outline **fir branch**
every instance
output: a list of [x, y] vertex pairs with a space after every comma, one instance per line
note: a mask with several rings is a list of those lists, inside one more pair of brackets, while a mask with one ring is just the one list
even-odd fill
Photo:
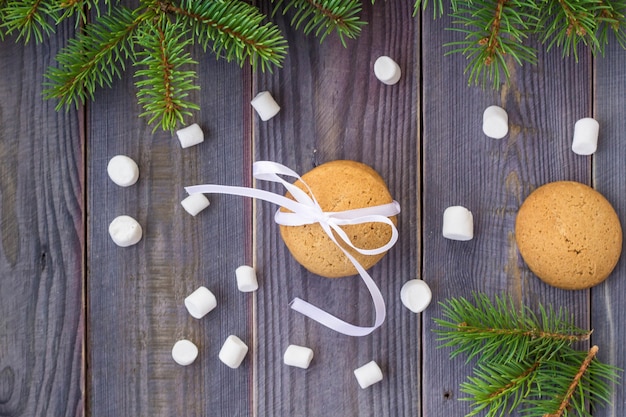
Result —
[[609, 384], [617, 383], [617, 368], [601, 363], [596, 357], [598, 346], [593, 346], [588, 352], [576, 351], [572, 349], [564, 349], [555, 360], [543, 365], [535, 380], [536, 387], [535, 391], [540, 394], [526, 400], [524, 416], [529, 417], [561, 417], [575, 413], [580, 416], [591, 416], [588, 409], [589, 403], [593, 407], [609, 404], [611, 388]]
[[320, 42], [324, 40], [328, 35], [335, 31], [339, 37], [342, 45], [346, 46], [346, 38], [353, 39], [359, 35], [366, 22], [360, 20], [359, 15], [362, 9], [362, 4], [361, 0], [272, 0], [275, 4], [277, 9], [281, 8], [284, 15], [291, 9], [295, 10], [291, 23], [296, 29], [303, 25], [303, 33], [308, 34], [313, 33], [320, 38]]
[[59, 7], [63, 12], [56, 20], [56, 24], [60, 24], [63, 20], [76, 17], [75, 22], [77, 28], [82, 24], [86, 24], [88, 20], [88, 16], [91, 11], [95, 11], [97, 16], [100, 17], [100, 6], [103, 4], [110, 13], [111, 7], [111, 0], [63, 0], [59, 2]]
[[235, 59], [242, 65], [248, 60], [254, 69], [260, 61], [261, 69], [269, 68], [268, 64], [280, 65], [284, 59], [287, 47], [286, 41], [275, 24], [271, 23], [262, 23], [265, 17], [257, 8], [239, 0], [221, 0], [207, 1], [181, 0], [178, 6], [173, 3], [165, 2], [160, 3], [163, 10], [175, 14], [180, 21], [190, 26], [200, 45], [206, 50], [209, 43], [213, 43], [213, 50], [219, 57], [222, 53], [228, 61]]
[[614, 35], [615, 39], [621, 47], [626, 49], [626, 29], [624, 31], [626, 10], [626, 2], [621, 1], [603, 0], [599, 0], [601, 10], [598, 17], [598, 27], [597, 31], [598, 45], [597, 51], [604, 54], [604, 46], [608, 44], [609, 34], [611, 31]]
[[572, 398], [576, 389], [581, 382], [583, 376], [589, 367], [590, 363], [596, 355], [598, 350], [598, 347], [594, 345], [589, 352], [585, 358], [576, 374], [573, 378], [567, 391], [562, 397], [561, 402], [558, 408], [555, 412], [551, 413], [545, 415], [545, 417], [561, 417], [567, 408], [572, 402]]
[[502, 357], [502, 361], [520, 360], [529, 356], [535, 351], [544, 350], [548, 347], [557, 350], [574, 342], [588, 339], [591, 333], [575, 326], [571, 317], [566, 317], [563, 311], [556, 312], [550, 308], [539, 307], [540, 319], [527, 307], [516, 308], [510, 297], [496, 297], [493, 303], [485, 294], [474, 294], [473, 303], [464, 298], [451, 299], [442, 304], [443, 314], [447, 319], [434, 319], [441, 328], [435, 331], [439, 336], [438, 340], [444, 342], [442, 346], [456, 348], [451, 354], [452, 358], [462, 353], [467, 354], [467, 362], [477, 356], [482, 360], [490, 360], [503, 354], [503, 345], [508, 353]]
[[0, 24], [0, 30], [9, 35], [17, 32], [17, 40], [22, 40], [26, 43], [30, 42], [31, 38], [34, 38], [37, 44], [43, 42], [44, 38], [54, 32], [54, 18], [59, 10], [57, 3], [53, 0], [7, 0], [2, 9]]
[[158, 125], [164, 130], [173, 131], [178, 122], [182, 123], [185, 115], [191, 115], [191, 110], [199, 110], [198, 105], [186, 99], [192, 91], [200, 88], [192, 82], [196, 77], [196, 71], [183, 69], [197, 64], [185, 50], [191, 43], [189, 36], [189, 30], [180, 24], [171, 23], [165, 16], [160, 16], [159, 24], [147, 26], [140, 31], [138, 36], [142, 45], [145, 49], [136, 53], [141, 60], [135, 64], [146, 68], [136, 71], [135, 76], [141, 78], [136, 84], [138, 88], [137, 97], [144, 110], [140, 116], [149, 118], [148, 125], [156, 122], [155, 129]]
[[511, 362], [494, 364], [482, 361], [476, 368], [473, 376], [468, 378], [467, 382], [461, 384], [460, 389], [464, 393], [472, 396], [461, 400], [473, 401], [473, 409], [467, 416], [473, 416], [487, 409], [485, 416], [490, 417], [500, 415], [505, 411], [509, 414], [522, 403], [529, 393], [540, 362], [525, 361], [519, 362]]
[[[579, 352], [571, 346], [574, 341], [583, 340], [589, 337], [590, 333], [577, 328], [563, 311], [540, 307], [540, 314], [536, 315], [527, 307], [515, 308], [510, 297], [496, 297], [493, 303], [485, 294], [475, 294], [473, 303], [463, 298], [451, 299], [442, 304], [443, 312], [450, 320], [435, 319], [444, 329], [439, 331], [446, 346], [458, 346], [451, 356], [463, 352], [478, 358], [474, 372], [459, 388], [470, 396], [461, 399], [472, 402], [470, 416], [485, 412], [487, 417], [505, 416], [520, 408], [525, 417], [562, 417], [576, 413], [580, 416], [588, 416], [588, 404], [605, 404], [610, 402], [611, 384], [616, 383], [618, 368], [599, 362], [596, 357], [597, 347], [593, 347], [589, 352]], [[472, 323], [478, 331], [464, 332], [467, 323]], [[486, 355], [479, 355], [481, 347], [487, 351]], [[482, 337], [476, 338], [475, 333], [480, 333]]]
[[125, 61], [133, 55], [132, 37], [138, 27], [154, 15], [147, 13], [142, 14], [124, 7], [118, 6], [113, 9], [110, 15], [103, 16], [94, 23], [86, 25], [85, 30], [75, 38], [70, 40], [67, 47], [62, 50], [57, 56], [58, 67], [49, 67], [44, 76], [47, 80], [45, 84], [44, 97], [48, 99], [53, 98], [59, 99], [57, 108], [68, 107], [73, 104], [77, 107], [82, 104], [88, 99], [93, 99], [94, 90], [98, 87], [111, 86], [114, 77], [120, 78], [122, 72], [125, 68]]
[[536, 53], [534, 49], [524, 44], [527, 40], [528, 34], [536, 24], [537, 4], [531, 0], [498, 0], [494, 3], [487, 0], [477, 0], [469, 2], [459, 2], [452, 14], [454, 25], [451, 29], [464, 35], [464, 40], [452, 42], [447, 45], [454, 48], [446, 54], [461, 53], [469, 60], [465, 72], [468, 76], [468, 83], [485, 86], [489, 80], [495, 89], [510, 76], [505, 57], [509, 56], [519, 65], [525, 63], [536, 64]]

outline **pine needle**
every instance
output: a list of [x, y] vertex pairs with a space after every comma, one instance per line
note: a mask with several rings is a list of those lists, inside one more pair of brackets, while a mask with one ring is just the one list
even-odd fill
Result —
[[49, 67], [44, 76], [46, 78], [44, 94], [45, 99], [55, 98], [59, 100], [57, 108], [82, 105], [87, 99], [93, 99], [93, 95], [97, 87], [111, 86], [114, 78], [120, 78], [122, 73], [125, 69], [125, 61], [134, 55], [133, 46], [133, 36], [138, 27], [151, 18], [152, 14], [145, 14], [139, 15], [136, 11], [119, 6], [113, 9], [110, 15], [103, 16], [94, 23], [86, 26], [84, 30], [76, 38], [70, 39], [68, 46], [61, 51], [57, 56], [58, 67]]
[[444, 316], [448, 319], [434, 319], [441, 329], [435, 330], [444, 346], [456, 348], [451, 354], [453, 358], [462, 353], [467, 355], [467, 362], [477, 357], [482, 360], [519, 361], [531, 356], [533, 352], [546, 350], [548, 346], [554, 350], [574, 342], [588, 339], [591, 333], [575, 326], [572, 317], [567, 317], [563, 311], [557, 312], [550, 308], [539, 307], [539, 317], [526, 307], [516, 308], [510, 297], [496, 297], [493, 303], [485, 294], [475, 294], [473, 302], [463, 298], [450, 299], [442, 306]]
[[155, 129], [159, 126], [164, 130], [173, 131], [179, 122], [183, 123], [184, 116], [191, 115], [191, 110], [198, 110], [199, 106], [187, 99], [191, 91], [199, 89], [193, 82], [196, 77], [196, 72], [191, 69], [185, 69], [197, 64], [186, 49], [191, 43], [189, 36], [189, 30], [182, 24], [171, 23], [167, 18], [162, 17], [158, 25], [153, 25], [142, 27], [137, 35], [143, 50], [136, 53], [140, 59], [135, 65], [143, 68], [136, 71], [135, 75], [139, 80], [134, 84], [138, 87], [137, 98], [145, 111], [139, 116], [148, 118], [148, 125], [156, 122]]
[[17, 33], [17, 40], [22, 40], [27, 44], [32, 38], [39, 44], [54, 31], [54, 22], [59, 10], [57, 2], [53, 0], [7, 0], [2, 7], [0, 26], [0, 30], [9, 35]]
[[[181, 63], [169, 74], [175, 77], [170, 85], [157, 87], [156, 80], [164, 80], [170, 68], [166, 65], [155, 67], [154, 35], [163, 30], [163, 47], [169, 42], [169, 25], [160, 28], [165, 18], [185, 35], [176, 38], [186, 46], [198, 44], [206, 51], [212, 51], [217, 57], [269, 71], [282, 65], [287, 53], [287, 42], [276, 24], [256, 7], [243, 0], [140, 0], [134, 9], [122, 6], [115, 0], [0, 0], [0, 40], [13, 35], [17, 41], [41, 43], [54, 32], [55, 26], [68, 19], [73, 19], [78, 32], [57, 55], [56, 64], [44, 73], [44, 98], [58, 100], [57, 109], [79, 106], [92, 99], [96, 89], [111, 86], [114, 80], [121, 77], [129, 64], [138, 69], [138, 60], [150, 70], [140, 73], [138, 99], [144, 108], [143, 117], [168, 131], [199, 107], [189, 99], [195, 75], [188, 48], [169, 48], [167, 61]], [[604, 53], [605, 46], [612, 38], [626, 49], [626, 2], [619, 0], [431, 0], [414, 0], [413, 16], [432, 6], [434, 19], [449, 13], [458, 38], [448, 44], [448, 54], [462, 54], [467, 60], [465, 71], [469, 85], [490, 85], [496, 89], [509, 81], [511, 65], [537, 64], [537, 52], [528, 41], [530, 36], [539, 37], [546, 49], [561, 48], [564, 56], [573, 55], [577, 60], [581, 45], [587, 45], [593, 53]], [[274, 4], [274, 12], [290, 13], [292, 27], [318, 37], [321, 42], [334, 33], [345, 47], [348, 40], [358, 37], [366, 23], [360, 16], [364, 0], [265, 0]], [[88, 24], [90, 15], [95, 20]]]
[[472, 301], [462, 298], [452, 298], [441, 304], [445, 319], [434, 319], [441, 328], [435, 330], [444, 346], [456, 348], [451, 352], [451, 358], [463, 353], [475, 361], [474, 373], [460, 386], [460, 390], [469, 396], [461, 399], [471, 403], [472, 411], [466, 416], [473, 416], [483, 412], [486, 417], [506, 416], [519, 409], [524, 416], [539, 417], [589, 416], [588, 405], [598, 406], [610, 403], [612, 384], [617, 383], [619, 369], [602, 363], [596, 358], [597, 346], [592, 347], [588, 352], [577, 351], [572, 346], [575, 342], [588, 339], [591, 333], [576, 327], [571, 316], [562, 310], [540, 307], [537, 315], [526, 306], [516, 307], [510, 297], [495, 297], [494, 302], [484, 294], [475, 294]]
[[198, 41], [206, 51], [210, 43], [217, 57], [222, 55], [229, 61], [235, 59], [242, 66], [247, 60], [255, 69], [260, 62], [262, 70], [267, 69], [269, 64], [280, 65], [286, 56], [287, 43], [276, 25], [272, 23], [263, 23], [265, 17], [257, 8], [239, 0], [217, 0], [209, 1], [181, 0], [180, 5], [170, 3], [165, 7], [165, 11], [173, 13], [183, 23], [192, 30]]
[[302, 27], [305, 34], [313, 33], [320, 38], [320, 43], [331, 33], [336, 32], [343, 46], [346, 47], [346, 39], [355, 39], [360, 33], [362, 27], [367, 23], [359, 19], [359, 15], [362, 9], [362, 4], [361, 0], [271, 0], [276, 4], [276, 9], [281, 8], [284, 15], [292, 8], [295, 12], [290, 23], [297, 29]]

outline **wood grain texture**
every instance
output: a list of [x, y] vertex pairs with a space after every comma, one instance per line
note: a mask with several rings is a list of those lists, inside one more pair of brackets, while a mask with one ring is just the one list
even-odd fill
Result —
[[[362, 16], [368, 23], [358, 40], [348, 41], [345, 49], [334, 35], [321, 44], [312, 36], [306, 36], [288, 26], [289, 16], [276, 18], [290, 43], [289, 54], [283, 68], [273, 74], [257, 74], [254, 91], [270, 90], [283, 110], [268, 122], [255, 122], [255, 160], [277, 160], [302, 174], [324, 162], [340, 159], [358, 160], [371, 166], [381, 174], [403, 210], [399, 218], [400, 240], [380, 263], [371, 268], [371, 274], [380, 287], [387, 304], [387, 321], [371, 335], [359, 338], [341, 335], [288, 309], [289, 301], [298, 296], [352, 323], [368, 326], [374, 321], [371, 297], [358, 276], [332, 280], [310, 274], [294, 261], [281, 240], [273, 218], [274, 207], [264, 203], [257, 204], [257, 266], [264, 279], [258, 293], [258, 416], [312, 417], [332, 415], [351, 416], [417, 416], [420, 411], [420, 316], [411, 313], [400, 304], [399, 293], [402, 283], [418, 275], [419, 191], [417, 183], [419, 169], [418, 128], [419, 54], [416, 48], [419, 31], [418, 20], [412, 18], [410, 2], [395, 0], [373, 5], [365, 1]], [[374, 61], [381, 55], [389, 55], [399, 63], [404, 75], [397, 85], [387, 86], [375, 79], [373, 72]], [[289, 343], [310, 346], [316, 354], [308, 371], [282, 365], [282, 355]], [[384, 381], [365, 390], [358, 386], [353, 370], [373, 359], [382, 367]], [[280, 193], [285, 191], [263, 184], [258, 186]]]
[[[603, 194], [612, 204], [619, 216], [623, 231], [626, 226], [626, 184], [624, 180], [626, 145], [623, 133], [626, 129], [626, 121], [623, 115], [623, 101], [626, 96], [626, 53], [613, 39], [606, 50], [606, 58], [599, 58], [595, 60], [594, 116], [600, 125], [600, 132], [597, 151], [593, 157], [593, 187]], [[626, 318], [623, 313], [626, 294], [626, 285], [624, 281], [626, 265], [622, 251], [622, 257], [614, 271], [605, 282], [591, 290], [591, 317], [593, 330], [592, 342], [599, 346], [599, 359], [626, 370], [626, 347], [623, 341], [624, 330], [626, 326]], [[614, 397], [611, 405], [594, 411], [594, 416], [611, 416], [615, 417], [623, 415], [626, 404], [626, 390], [624, 386], [622, 373], [622, 384], [614, 386]]]
[[[578, 64], [558, 51], [540, 52], [538, 66], [510, 66], [512, 82], [497, 91], [466, 86], [464, 57], [446, 55], [445, 43], [457, 39], [448, 18], [433, 20], [430, 9], [413, 19], [411, 0], [363, 1], [366, 26], [358, 40], [348, 40], [345, 49], [334, 34], [322, 42], [289, 26], [291, 15], [274, 17], [291, 45], [283, 68], [257, 74], [194, 49], [201, 90], [194, 95], [203, 108], [189, 122], [198, 122], [205, 132], [205, 143], [182, 150], [174, 134], [155, 132], [140, 118], [132, 73], [99, 92], [84, 112], [54, 112], [54, 103], [41, 100], [42, 74], [73, 29], [63, 25], [45, 46], [0, 41], [0, 382], [0, 416], [172, 417], [229, 416], [458, 417], [471, 411], [458, 388], [470, 373], [472, 365], [448, 358], [448, 349], [437, 349], [432, 319], [442, 315], [436, 302], [481, 291], [493, 295], [505, 293], [533, 307], [540, 303], [569, 308], [579, 326], [594, 328], [591, 342], [600, 346], [600, 359], [626, 369], [624, 338], [624, 259], [605, 283], [588, 291], [562, 291], [545, 285], [530, 272], [519, 255], [514, 236], [515, 213], [527, 195], [538, 186], [554, 180], [574, 180], [592, 185], [611, 201], [626, 226], [625, 146], [623, 142], [626, 52], [611, 41], [605, 58], [593, 60], [583, 49]], [[370, 326], [374, 319], [371, 297], [358, 277], [330, 280], [307, 273], [290, 255], [273, 220], [275, 205], [229, 196], [210, 196], [211, 206], [194, 218], [183, 211], [184, 186], [205, 183], [252, 186], [252, 161], [272, 159], [303, 173], [329, 160], [350, 159], [365, 162], [379, 172], [402, 207], [398, 227], [401, 240], [371, 272], [387, 303], [387, 320], [379, 330], [362, 338], [342, 336], [290, 310], [288, 304], [296, 295], [353, 323]], [[442, 210], [451, 205], [464, 205], [474, 213], [475, 237], [471, 242], [452, 242], [441, 237]], [[593, 157], [578, 156], [570, 150], [575, 121], [593, 115], [602, 125], [598, 150]], [[400, 287], [411, 278], [423, 278], [433, 289], [433, 303], [422, 315], [412, 314], [400, 304]], [[143, 225], [143, 241], [130, 248], [115, 247], [108, 234], [109, 223], [121, 213], [135, 217]], [[138, 161], [140, 182], [128, 188], [117, 187], [105, 173], [109, 158], [122, 153]], [[492, 104], [502, 105], [509, 114], [510, 134], [500, 141], [484, 137], [481, 126], [483, 109]], [[200, 321], [190, 317], [182, 300], [202, 284], [217, 294], [218, 308]], [[229, 334], [240, 336], [251, 349], [240, 369], [228, 369], [216, 356]], [[373, 63], [379, 55], [389, 55], [399, 63], [404, 74], [399, 84], [387, 87], [374, 78]], [[249, 104], [253, 94], [268, 89], [283, 109], [271, 121], [261, 122]], [[283, 365], [283, 354], [289, 343], [310, 346], [316, 354], [308, 371]], [[177, 366], [170, 357], [173, 343], [187, 337], [199, 346], [199, 359], [190, 367]], [[365, 390], [359, 388], [352, 371], [372, 359], [381, 366], [385, 380]], [[238, 292], [233, 270], [243, 263], [256, 266], [260, 287], [256, 294]], [[592, 412], [595, 417], [624, 415], [626, 388], [616, 385], [612, 406]], [[279, 187], [256, 181], [256, 187], [282, 193]], [[271, 2], [259, 1], [265, 13]]]
[[[93, 417], [184, 416], [204, 416], [208, 415], [241, 416], [249, 415], [251, 402], [251, 360], [247, 360], [239, 369], [232, 370], [219, 361], [218, 353], [227, 335], [234, 334], [250, 344], [252, 333], [252, 297], [237, 290], [234, 272], [238, 265], [252, 262], [251, 203], [241, 199], [209, 195], [212, 205], [194, 218], [185, 212], [179, 202], [186, 197], [184, 186], [206, 183], [249, 185], [251, 150], [249, 115], [250, 74], [236, 65], [202, 53], [199, 48], [192, 53], [199, 62], [197, 69], [201, 90], [192, 98], [199, 101], [201, 109], [189, 123], [197, 122], [205, 133], [205, 142], [183, 150], [176, 136], [166, 132], [155, 132], [138, 116], [142, 111], [137, 107], [132, 74], [127, 74], [110, 90], [100, 90], [88, 111], [88, 207], [89, 211], [88, 282], [89, 295], [88, 360], [89, 415]], [[143, 239], [135, 246], [124, 248], [115, 246], [108, 234], [108, 225], [117, 215], [131, 215], [143, 226]], [[106, 170], [108, 160], [116, 154], [128, 155], [138, 163], [140, 174], [139, 183], [127, 188], [119, 187], [109, 180]], [[218, 307], [201, 320], [193, 319], [184, 308], [183, 299], [202, 284], [216, 295]], [[171, 359], [171, 350], [176, 340], [190, 339], [199, 347], [199, 357], [192, 366], [180, 367]]]
[[[510, 294], [517, 303], [523, 302], [535, 308], [539, 302], [569, 309], [580, 326], [588, 327], [588, 291], [575, 292], [558, 290], [545, 285], [533, 275], [520, 258], [515, 241], [514, 226], [517, 209], [528, 194], [537, 187], [547, 182], [568, 179], [590, 184], [590, 158], [577, 156], [570, 149], [575, 120], [591, 114], [591, 76], [589, 55], [583, 52], [577, 65], [570, 59], [562, 59], [560, 51], [540, 52], [538, 65], [520, 68], [510, 63], [511, 83], [497, 91], [467, 86], [464, 70], [467, 61], [460, 55], [445, 56], [446, 43], [459, 39], [456, 32], [444, 30], [452, 24], [447, 17], [435, 21], [424, 16], [422, 44], [423, 84], [423, 236], [423, 278], [432, 288], [434, 301], [442, 301], [450, 297], [472, 297], [472, 292], [483, 292], [492, 295]], [[459, 401], [459, 386], [471, 373], [471, 364], [465, 364], [463, 359], [448, 360], [450, 349], [439, 349], [432, 333], [432, 318], [441, 317], [441, 308], [434, 303], [426, 312], [423, 337], [424, 373], [424, 416], [462, 416], [470, 411], [469, 402]], [[441, 236], [442, 218], [445, 207], [461, 204], [473, 212], [474, 220], [474, 240], [467, 242], [446, 240]], [[501, 141], [488, 138], [482, 133], [482, 114], [485, 108], [495, 103], [508, 111], [510, 131]]]
[[7, 417], [28, 416], [82, 416], [84, 411], [84, 234], [84, 180], [83, 137], [80, 126], [80, 114], [75, 111], [59, 112], [54, 111], [55, 103], [42, 101], [42, 74], [53, 62], [54, 55], [63, 44], [63, 40], [73, 32], [71, 24], [57, 27], [57, 33], [42, 45], [16, 43], [13, 36], [0, 43], [0, 172], [0, 414]]

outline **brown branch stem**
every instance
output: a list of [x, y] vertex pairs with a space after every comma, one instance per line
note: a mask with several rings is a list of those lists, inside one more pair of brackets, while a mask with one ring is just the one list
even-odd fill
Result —
[[482, 38], [479, 42], [479, 45], [486, 46], [485, 51], [486, 55], [484, 59], [484, 64], [488, 66], [493, 62], [493, 58], [500, 43], [499, 44], [498, 38], [500, 33], [502, 16], [503, 9], [505, 4], [508, 0], [498, 0], [496, 6], [494, 13], [494, 18], [492, 23], [490, 27], [490, 32], [489, 37]]
[[310, 5], [316, 9], [323, 15], [333, 21], [339, 26], [345, 29], [347, 26], [343, 20], [342, 16], [334, 14], [328, 9], [324, 8], [318, 1], [314, 0], [306, 0]]
[[169, 61], [168, 56], [166, 52], [165, 41], [165, 35], [162, 29], [158, 26], [158, 32], [160, 48], [161, 59], [161, 63], [163, 70], [163, 78], [165, 90], [165, 109], [167, 113], [171, 113], [177, 109], [177, 105], [175, 103], [172, 99], [172, 88], [171, 81], [172, 77], [171, 74], [173, 66]]
[[161, 10], [182, 15], [203, 23], [226, 34], [231, 37], [239, 40], [245, 44], [252, 47], [258, 51], [270, 50], [267, 46], [257, 44], [250, 39], [243, 36], [239, 33], [224, 25], [222, 25], [214, 20], [205, 17], [200, 15], [194, 14], [185, 9], [175, 6], [169, 2], [163, 1], [159, 3]]
[[507, 384], [505, 386], [500, 388], [489, 395], [490, 398], [496, 398], [503, 394], [511, 388], [515, 387], [529, 375], [537, 369], [541, 362], [536, 362], [517, 377], [513, 379]]
[[549, 332], [537, 329], [526, 330], [518, 329], [479, 328], [481, 327], [470, 326], [465, 323], [460, 323], [457, 330], [468, 333], [482, 333], [484, 332], [496, 335], [518, 335], [523, 337], [538, 338], [547, 338], [557, 340], [564, 340], [570, 342], [584, 341], [589, 339], [592, 332], [592, 330], [580, 335]]
[[562, 417], [570, 401], [572, 396], [582, 377], [586, 371], [594, 357], [595, 357], [598, 351], [598, 346], [594, 345], [589, 351], [586, 357], [582, 363], [578, 371], [574, 377], [559, 407], [555, 413], [545, 414], [544, 417]]
[[585, 36], [586, 32], [584, 28], [582, 28], [577, 18], [571, 8], [567, 4], [564, 0], [558, 0], [559, 5], [560, 5], [568, 19], [569, 23], [567, 31], [568, 36], [571, 34], [572, 30], [575, 30], [575, 33], [580, 36]]

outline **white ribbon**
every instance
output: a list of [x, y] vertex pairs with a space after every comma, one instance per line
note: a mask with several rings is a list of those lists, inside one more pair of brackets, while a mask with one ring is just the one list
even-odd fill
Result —
[[[355, 267], [370, 292], [375, 308], [375, 325], [368, 327], [357, 326], [346, 322], [297, 297], [290, 304], [291, 308], [324, 325], [341, 333], [352, 336], [363, 336], [371, 333], [384, 322], [386, 313], [383, 296], [371, 277], [355, 258], [339, 244], [333, 232], [350, 247], [359, 253], [366, 255], [374, 255], [382, 253], [390, 249], [398, 239], [398, 231], [389, 217], [400, 213], [399, 202], [394, 202], [377, 206], [336, 212], [324, 212], [317, 202], [308, 186], [297, 173], [285, 166], [271, 161], [258, 161], [253, 164], [253, 175], [256, 179], [274, 182], [282, 184], [295, 199], [291, 199], [268, 191], [244, 187], [216, 185], [209, 184], [192, 186], [184, 188], [189, 194], [206, 193], [216, 193], [242, 196], [259, 199], [273, 203], [290, 210], [292, 212], [276, 211], [274, 219], [277, 224], [288, 226], [297, 226], [318, 223], [329, 237], [343, 252]], [[374, 249], [362, 249], [355, 246], [347, 234], [340, 227], [371, 222], [383, 223], [391, 226], [392, 236], [385, 245]], [[280, 177], [281, 175], [298, 179], [309, 190], [310, 196], [304, 191]]]

